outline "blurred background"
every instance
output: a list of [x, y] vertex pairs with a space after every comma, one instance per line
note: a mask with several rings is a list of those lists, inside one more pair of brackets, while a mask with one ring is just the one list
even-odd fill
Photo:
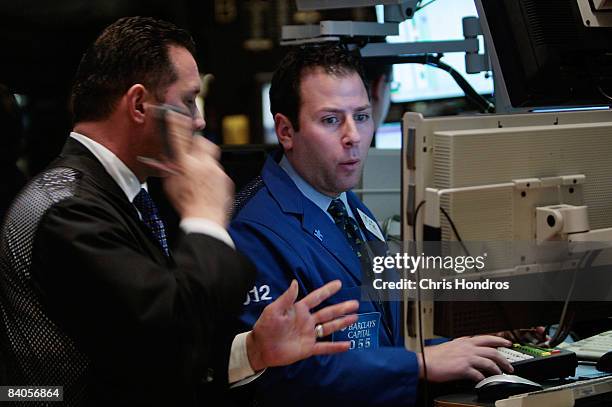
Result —
[[[49, 2], [38, 0], [23, 0], [18, 2], [0, 2], [0, 83], [5, 89], [5, 98], [13, 99], [5, 109], [11, 110], [12, 131], [4, 124], [1, 138], [10, 140], [12, 155], [1, 159], [11, 161], [17, 153], [19, 170], [28, 178], [46, 166], [59, 151], [72, 125], [68, 107], [68, 98], [71, 81], [83, 51], [105, 26], [122, 16], [147, 15], [163, 18], [189, 30], [195, 39], [198, 47], [198, 65], [206, 80], [208, 91], [205, 102], [206, 127], [205, 136], [219, 144], [274, 144], [275, 140], [267, 103], [267, 93], [272, 73], [284, 52], [279, 43], [281, 27], [286, 24], [315, 23], [323, 19], [369, 21], [377, 21], [375, 7], [323, 11], [297, 12], [294, 0], [176, 0], [172, 1], [64, 0]], [[392, 85], [393, 101], [386, 124], [380, 128], [379, 144], [399, 148], [399, 121], [404, 110], [419, 111], [427, 115], [457, 114], [469, 109], [459, 89], [450, 78], [444, 78], [448, 83], [439, 84], [440, 79], [426, 77], [429, 67], [404, 65], [401, 71], [395, 71], [395, 81]], [[403, 38], [422, 39], [461, 38], [461, 18], [467, 13], [475, 14], [473, 1], [440, 0], [423, 10], [401, 30]], [[479, 90], [490, 93], [493, 84], [484, 83]], [[446, 19], [438, 23], [429, 20], [436, 16]], [[406, 81], [399, 81], [398, 76], [413, 76]], [[3, 157], [5, 148], [10, 142], [3, 142]], [[479, 81], [488, 81], [481, 75]]]

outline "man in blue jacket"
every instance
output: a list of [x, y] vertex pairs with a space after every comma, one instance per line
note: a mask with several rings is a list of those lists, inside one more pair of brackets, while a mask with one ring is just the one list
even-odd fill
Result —
[[[403, 345], [399, 302], [381, 301], [373, 292], [362, 294], [363, 271], [374, 247], [384, 245], [383, 237], [372, 214], [350, 190], [357, 184], [373, 133], [372, 108], [358, 60], [338, 45], [295, 48], [287, 55], [273, 77], [270, 95], [276, 133], [284, 153], [281, 157], [267, 159], [261, 174], [237, 199], [235, 216], [229, 231], [238, 249], [255, 263], [258, 273], [255, 286], [246, 295], [242, 320], [248, 327], [254, 323], [265, 306], [279, 296], [294, 278], [298, 281], [302, 296], [333, 279], [342, 280], [343, 288], [329, 303], [351, 298], [360, 300], [359, 321], [343, 332], [332, 336], [332, 340], [352, 340], [352, 350], [342, 355], [313, 357], [288, 367], [268, 369], [258, 382], [255, 397], [260, 405], [410, 405], [415, 403], [419, 378], [423, 377], [423, 355], [405, 350]], [[512, 369], [506, 360], [499, 356], [494, 347], [511, 345], [504, 339], [492, 335], [472, 338], [463, 338], [427, 348], [425, 356], [429, 381], [443, 381], [463, 379], [479, 380], [490, 374]]]

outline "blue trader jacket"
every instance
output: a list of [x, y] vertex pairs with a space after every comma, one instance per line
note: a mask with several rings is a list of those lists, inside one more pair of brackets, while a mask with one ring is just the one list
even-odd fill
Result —
[[[293, 278], [298, 281], [301, 297], [330, 281], [340, 279], [343, 285], [341, 291], [322, 305], [327, 305], [350, 299], [360, 300], [359, 313], [367, 316], [378, 311], [381, 315], [377, 338], [370, 338], [374, 342], [358, 343], [354, 349], [342, 354], [312, 357], [287, 367], [268, 369], [255, 383], [255, 397], [260, 405], [294, 405], [320, 406], [337, 405], [398, 406], [415, 404], [418, 380], [418, 363], [415, 354], [404, 349], [401, 333], [400, 306], [399, 302], [385, 302], [362, 300], [360, 285], [362, 280], [360, 263], [343, 234], [323, 211], [303, 195], [287, 174], [272, 158], [268, 158], [261, 175], [251, 186], [248, 196], [238, 196], [239, 206], [230, 227], [230, 233], [238, 249], [256, 264], [257, 272], [256, 284], [246, 296], [241, 320], [249, 330], [265, 307], [285, 291]], [[376, 236], [368, 231], [358, 213], [357, 208], [373, 219], [373, 215], [351, 191], [347, 198], [367, 240], [378, 240]], [[377, 348], [366, 348], [377, 340]]]

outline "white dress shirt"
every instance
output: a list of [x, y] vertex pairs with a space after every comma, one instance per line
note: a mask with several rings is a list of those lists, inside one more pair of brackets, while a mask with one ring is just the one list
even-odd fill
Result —
[[[124, 193], [131, 203], [142, 188], [147, 188], [146, 183], [141, 184], [133, 172], [111, 151], [99, 143], [79, 133], [71, 132], [70, 137], [76, 140], [86, 147], [98, 160]], [[228, 379], [230, 383], [239, 382], [234, 385], [243, 385], [257, 378], [263, 371], [256, 375], [248, 360], [246, 342], [247, 332], [236, 335], [232, 343], [228, 371]], [[235, 249], [235, 246], [228, 232], [221, 226], [207, 219], [201, 218], [186, 218], [181, 220], [180, 226], [184, 233], [199, 233], [208, 235], [225, 243]]]

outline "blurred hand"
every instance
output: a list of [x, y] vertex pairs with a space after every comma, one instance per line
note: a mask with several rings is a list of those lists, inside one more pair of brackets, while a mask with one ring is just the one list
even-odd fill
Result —
[[227, 226], [228, 220], [227, 216], [233, 197], [234, 188], [233, 183], [223, 170], [219, 162], [220, 154], [220, 149], [208, 140], [198, 136], [192, 137], [193, 126], [191, 118], [187, 116], [170, 111], [167, 115], [167, 122], [169, 138], [174, 152], [174, 160], [165, 162], [165, 171], [168, 175], [163, 180], [166, 193], [172, 204], [182, 218], [193, 217], [204, 218], [212, 221], [223, 227]]
[[[498, 336], [484, 335], [472, 337], [463, 337], [438, 345], [426, 347], [424, 353], [427, 370], [427, 380], [434, 382], [441, 382], [466, 379], [479, 381], [490, 375], [501, 374], [502, 370], [508, 373], [512, 373], [513, 369], [510, 363], [502, 356], [498, 352], [495, 348], [511, 346], [511, 342]], [[420, 378], [424, 378], [423, 365], [423, 355], [418, 354], [419, 362]]]
[[356, 311], [359, 305], [357, 301], [348, 301], [325, 307], [314, 313], [309, 311], [336, 293], [341, 287], [341, 281], [335, 280], [312, 292], [301, 300], [295, 303], [298, 295], [298, 283], [294, 280], [287, 291], [276, 300], [265, 308], [252, 330], [247, 337], [247, 353], [253, 370], [257, 371], [268, 367], [288, 365], [314, 355], [328, 354], [347, 351], [349, 347], [349, 341], [335, 342], [325, 342], [317, 341], [315, 330], [316, 324], [322, 324], [324, 337], [357, 321], [357, 315], [347, 315]]
[[542, 326], [532, 328], [528, 329], [521, 329], [510, 331], [505, 331], [496, 333], [495, 335], [502, 337], [516, 343], [517, 342], [522, 344], [537, 345], [545, 345], [550, 338], [546, 334], [546, 329]]

